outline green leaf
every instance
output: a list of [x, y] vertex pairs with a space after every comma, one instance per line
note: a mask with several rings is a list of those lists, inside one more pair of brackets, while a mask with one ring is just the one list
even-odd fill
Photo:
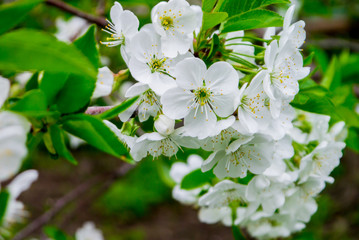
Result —
[[272, 11], [261, 9], [254, 9], [256, 10], [251, 10], [234, 16], [230, 18], [225, 22], [223, 26], [222, 33], [230, 32], [242, 30], [247, 30], [259, 28], [273, 27], [277, 27], [282, 26], [283, 22], [283, 18], [278, 14]]
[[47, 103], [45, 94], [40, 90], [39, 89], [35, 89], [28, 92], [24, 95], [25, 96], [13, 105], [11, 106], [10, 110], [17, 112], [26, 116], [38, 117], [43, 116], [48, 114], [47, 109]]
[[2, 34], [7, 31], [11, 29], [17, 25], [24, 20], [27, 14], [36, 6], [40, 3], [44, 1], [45, 0], [24, 0], [20, 1], [20, 0], [8, 4], [4, 4], [0, 6], [0, 34]]
[[246, 239], [241, 232], [238, 226], [232, 225], [232, 230], [233, 238], [236, 240], [246, 240]]
[[70, 75], [67, 80], [63, 88], [59, 92], [55, 100], [55, 104], [57, 104], [59, 111], [66, 114], [69, 113], [74, 113], [79, 111], [84, 110], [89, 103], [94, 90], [95, 89], [96, 79], [90, 78], [84, 76], [74, 75]]
[[306, 57], [303, 61], [303, 66], [307, 66], [311, 64], [312, 64], [313, 58], [315, 54], [314, 52], [311, 52], [309, 56]]
[[258, 9], [263, 8], [269, 5], [276, 4], [287, 4], [291, 2], [287, 0], [225, 0], [223, 1], [219, 1], [222, 3], [217, 4], [216, 10], [217, 10], [221, 12], [227, 12], [229, 16], [230, 17], [231, 17], [238, 14], [246, 12], [253, 9]]
[[64, 86], [68, 78], [69, 74], [65, 73], [58, 73], [44, 72], [43, 78], [42, 79], [40, 83], [40, 88], [45, 94], [47, 99], [48, 105], [52, 105], [56, 98], [58, 94]]
[[204, 12], [203, 14], [203, 18], [202, 31], [204, 31], [213, 27], [214, 27], [219, 24], [226, 20], [228, 16], [228, 14], [224, 12], [208, 13]]
[[220, 45], [220, 41], [218, 35], [216, 34], [214, 34], [212, 38], [212, 42], [210, 51], [206, 59], [204, 60], [207, 62], [211, 60], [212, 58], [216, 53]]
[[26, 84], [25, 89], [27, 91], [34, 90], [32, 89], [37, 89], [39, 84], [38, 81], [39, 74], [38, 73], [34, 73], [36, 74], [33, 74], [31, 78], [30, 78]]
[[[84, 108], [88, 105], [90, 101], [96, 85], [96, 78], [86, 76], [76, 75], [73, 74], [68, 77], [61, 90], [58, 92], [55, 103], [58, 107], [59, 111], [63, 113], [72, 113], [77, 112]], [[99, 56], [95, 38], [95, 27], [93, 24], [88, 31], [84, 35], [78, 39], [74, 41], [73, 45], [77, 47], [87, 58], [91, 63], [96, 70], [96, 73], [99, 63]], [[59, 85], [63, 83], [60, 81]]]
[[334, 56], [331, 61], [328, 67], [325, 72], [325, 73], [321, 82], [321, 85], [326, 88], [332, 90], [339, 86], [341, 81], [340, 72], [340, 70], [338, 64], [339, 64], [338, 61], [337, 57]]
[[53, 146], [57, 154], [62, 157], [66, 159], [71, 163], [75, 165], [77, 165], [77, 161], [76, 160], [72, 155], [68, 149], [66, 145], [65, 138], [64, 136], [65, 132], [57, 125], [53, 125], [49, 127], [49, 132], [52, 140]]
[[97, 42], [95, 38], [96, 31], [96, 27], [93, 23], [86, 33], [75, 41], [74, 44], [90, 61], [95, 68], [97, 69], [99, 66], [99, 54], [97, 46]]
[[346, 143], [347, 147], [348, 147], [357, 153], [359, 153], [359, 128], [349, 128], [348, 135], [347, 140], [346, 138]]
[[54, 36], [40, 31], [27, 29], [21, 29], [0, 36], [0, 70], [14, 70], [23, 71], [30, 70], [41, 71], [43, 70], [51, 72], [59, 73], [63, 72], [77, 74], [96, 79], [97, 69], [94, 68], [90, 62], [76, 47], [68, 45], [66, 43], [58, 41]]
[[314, 89], [300, 90], [299, 92], [291, 103], [292, 106], [299, 109], [314, 113], [317, 113], [331, 116], [337, 119], [338, 119], [338, 114], [337, 116], [336, 108], [329, 98], [325, 95], [319, 94], [319, 90], [312, 88]]
[[187, 190], [194, 189], [202, 186], [206, 184], [211, 183], [212, 179], [216, 178], [215, 177], [211, 170], [209, 171], [204, 173], [200, 170], [202, 169], [198, 169], [194, 171], [193, 171], [185, 176], [182, 180], [181, 184], [181, 188]]
[[122, 155], [127, 153], [127, 149], [114, 133], [104, 124], [102, 120], [94, 116], [81, 114], [66, 116], [63, 120], [63, 129], [72, 134], [84, 140], [93, 146], [105, 152], [118, 157]]
[[1, 225], [6, 212], [7, 207], [8, 203], [8, 202], [10, 195], [6, 190], [4, 190], [0, 192], [0, 225]]
[[214, 7], [217, 1], [218, 0], [203, 0], [202, 5], [202, 10], [205, 12], [211, 12], [211, 11]]
[[47, 236], [48, 237], [54, 240], [66, 240], [68, 239], [66, 235], [66, 234], [54, 227], [46, 226], [43, 230], [44, 232]]
[[128, 99], [119, 105], [114, 107], [109, 110], [106, 111], [99, 115], [97, 116], [100, 118], [105, 120], [106, 119], [111, 119], [117, 117], [118, 115], [119, 114], [123, 112], [127, 109], [138, 100], [139, 96], [135, 96], [135, 97]]

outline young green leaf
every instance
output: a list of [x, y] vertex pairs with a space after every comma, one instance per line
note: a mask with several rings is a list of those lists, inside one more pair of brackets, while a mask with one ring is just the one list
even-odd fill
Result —
[[220, 45], [220, 41], [218, 35], [216, 34], [214, 34], [212, 38], [212, 42], [210, 51], [206, 59], [206, 62], [210, 60], [216, 53]]
[[63, 88], [58, 93], [54, 103], [58, 106], [59, 111], [66, 114], [69, 113], [74, 113], [85, 109], [85, 107], [89, 104], [92, 95], [95, 88], [96, 79], [90, 78], [84, 76], [74, 75], [70, 75], [67, 80]]
[[27, 91], [34, 90], [32, 89], [37, 89], [39, 84], [38, 81], [39, 74], [38, 73], [34, 73], [31, 78], [30, 78], [26, 84], [25, 89]]
[[232, 225], [232, 233], [235, 240], [246, 240], [246, 239], [241, 232], [238, 226]]
[[227, 19], [228, 15], [228, 14], [224, 12], [208, 13], [204, 12], [203, 14], [203, 18], [202, 31], [204, 31], [216, 26], [217, 25], [223, 22]]
[[16, 1], [11, 3], [1, 5], [0, 8], [0, 34], [2, 34], [7, 31], [11, 29], [24, 20], [24, 19], [29, 12], [36, 6], [40, 3], [44, 1], [45, 0], [24, 0], [20, 1]]
[[202, 169], [198, 169], [194, 171], [193, 171], [185, 176], [182, 180], [181, 184], [181, 188], [184, 189], [188, 190], [200, 187], [206, 184], [207, 184], [211, 183], [212, 179], [216, 178], [215, 177], [211, 170], [209, 171], [204, 173], [200, 170]]
[[64, 86], [68, 78], [69, 73], [58, 73], [44, 72], [42, 79], [40, 83], [40, 88], [45, 94], [47, 99], [48, 105], [52, 105], [54, 102], [58, 94]]
[[95, 37], [96, 30], [96, 26], [95, 25], [91, 25], [90, 27], [84, 35], [79, 38], [75, 41], [74, 40], [74, 45], [85, 55], [96, 69], [99, 67], [99, 54]]
[[234, 16], [230, 18], [225, 22], [223, 26], [222, 33], [230, 32], [242, 30], [248, 30], [257, 28], [276, 27], [282, 26], [283, 22], [283, 18], [278, 14], [272, 11], [261, 9], [254, 9], [256, 10], [251, 10]]
[[276, 4], [287, 4], [291, 2], [287, 0], [225, 0], [223, 1], [219, 1], [219, 2], [216, 7], [216, 10], [222, 12], [227, 12], [229, 16], [229, 17], [249, 11], [254, 9], [258, 9], [263, 8], [269, 5]]
[[117, 115], [123, 112], [127, 109], [138, 100], [139, 96], [137, 96], [129, 99], [128, 99], [119, 105], [114, 107], [109, 110], [106, 111], [99, 115], [97, 116], [100, 117], [102, 119], [109, 119], [119, 116]]
[[8, 201], [10, 196], [8, 192], [5, 190], [4, 190], [0, 192], [0, 225], [2, 224], [4, 216], [5, 216], [6, 210], [8, 205]]
[[128, 152], [125, 146], [111, 130], [104, 124], [102, 120], [94, 116], [87, 115], [83, 114], [79, 114], [75, 115], [69, 115], [63, 119], [63, 129], [72, 134], [84, 140], [93, 146], [105, 152], [115, 156], [120, 157]]
[[218, 0], [203, 0], [202, 5], [202, 10], [205, 12], [211, 12], [213, 9], [217, 1]]
[[36, 30], [20, 29], [0, 36], [0, 70], [14, 70], [23, 71], [30, 70], [41, 71], [43, 70], [56, 73], [71, 73], [85, 76], [96, 79], [97, 70], [83, 54], [75, 47], [59, 41], [54, 37], [49, 34]]
[[[77, 112], [84, 108], [90, 101], [95, 88], [96, 82], [96, 78], [84, 76], [84, 75], [71, 74], [67, 79], [60, 91], [58, 92], [55, 104], [57, 104], [59, 111], [63, 113], [72, 113]], [[99, 65], [99, 55], [98, 50], [96, 45], [95, 34], [95, 27], [93, 24], [89, 29], [83, 36], [78, 39], [74, 41], [73, 45], [81, 51], [87, 58], [91, 62], [92, 66], [96, 69], [96, 73]]]
[[49, 237], [54, 240], [66, 240], [69, 238], [66, 235], [66, 234], [54, 227], [46, 226], [43, 230], [45, 234], [46, 234], [48, 238]]
[[75, 165], [77, 165], [77, 161], [76, 160], [72, 155], [71, 153], [67, 148], [64, 136], [65, 132], [57, 125], [53, 125], [48, 128], [52, 140], [53, 146], [57, 154], [62, 157], [66, 159], [71, 163]]
[[11, 112], [12, 111], [17, 112], [26, 116], [37, 117], [43, 116], [48, 114], [47, 109], [47, 103], [45, 94], [40, 90], [39, 89], [35, 89], [30, 91], [25, 94], [23, 98], [10, 107]]

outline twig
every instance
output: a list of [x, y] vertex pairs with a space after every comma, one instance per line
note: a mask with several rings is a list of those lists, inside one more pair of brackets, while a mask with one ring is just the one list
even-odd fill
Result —
[[[58, 200], [56, 202], [52, 208], [39, 217], [37, 218], [26, 227], [18, 233], [12, 240], [21, 240], [27, 237], [34, 232], [46, 224], [52, 219], [65, 207], [71, 202], [75, 200], [85, 193], [94, 186], [102, 182], [104, 180], [98, 176], [93, 178], [81, 184], [73, 190]], [[123, 164], [112, 176], [111, 182], [127, 174], [130, 170], [134, 168], [135, 165]], [[110, 186], [109, 182], [107, 182], [106, 187]]]
[[90, 107], [86, 110], [85, 114], [91, 115], [95, 115], [100, 114], [112, 108], [112, 106], [93, 106], [95, 107]]
[[45, 3], [49, 5], [53, 6], [62, 10], [66, 12], [70, 13], [87, 20], [92, 23], [94, 23], [101, 27], [105, 27], [107, 24], [106, 19], [102, 17], [98, 17], [84, 12], [72, 6], [67, 4], [64, 2], [57, 0], [46, 0]]

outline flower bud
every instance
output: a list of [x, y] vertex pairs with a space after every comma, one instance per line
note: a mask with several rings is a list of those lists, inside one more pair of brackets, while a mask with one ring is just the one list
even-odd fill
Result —
[[175, 122], [174, 120], [170, 118], [165, 115], [159, 115], [158, 119], [155, 121], [154, 125], [156, 129], [160, 134], [165, 135], [169, 135], [174, 132], [174, 128]]

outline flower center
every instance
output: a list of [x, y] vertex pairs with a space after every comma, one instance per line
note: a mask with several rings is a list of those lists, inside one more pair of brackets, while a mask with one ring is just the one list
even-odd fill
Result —
[[194, 92], [195, 94], [195, 96], [198, 103], [202, 106], [206, 104], [210, 99], [211, 93], [209, 89], [204, 87], [198, 89]]
[[165, 16], [160, 18], [161, 20], [161, 24], [164, 29], [164, 30], [168, 31], [166, 30], [170, 30], [169, 29], [174, 27], [174, 23], [173, 25], [174, 22], [172, 18], [168, 16]]
[[153, 57], [149, 63], [146, 64], [150, 67], [151, 71], [151, 73], [158, 72], [166, 72], [166, 69], [164, 68], [164, 64], [166, 60], [166, 58], [160, 59], [159, 59], [155, 56], [153, 56]]

